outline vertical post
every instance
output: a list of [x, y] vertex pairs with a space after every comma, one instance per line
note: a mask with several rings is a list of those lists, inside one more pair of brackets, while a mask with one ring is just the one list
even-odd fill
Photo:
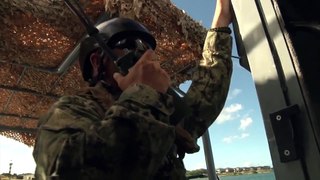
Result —
[[204, 150], [205, 155], [206, 163], [208, 174], [208, 179], [211, 180], [217, 180], [216, 172], [214, 162], [212, 151], [210, 139], [208, 130], [203, 134], [202, 138]]
[[10, 161], [9, 166], [9, 180], [11, 180], [12, 175], [11, 174], [12, 165], [13, 165], [12, 161]]
[[11, 176], [11, 170], [13, 163], [11, 161], [9, 164], [9, 173]]

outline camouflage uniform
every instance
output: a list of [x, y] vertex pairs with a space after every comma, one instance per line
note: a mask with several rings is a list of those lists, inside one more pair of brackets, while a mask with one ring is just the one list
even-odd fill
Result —
[[113, 93], [103, 82], [99, 82], [95, 87], [90, 87], [82, 93], [72, 96], [65, 96], [59, 99], [39, 122], [39, 130], [33, 154], [37, 164], [36, 171], [36, 179], [40, 180], [47, 179], [87, 179], [135, 179], [139, 180], [148, 179], [185, 179], [185, 169], [182, 161], [184, 152], [195, 152], [199, 150], [195, 140], [201, 136], [212, 123], [223, 108], [229, 87], [232, 68], [231, 57], [231, 38], [229, 34], [209, 30], [205, 43], [203, 55], [204, 59], [200, 63], [192, 77], [193, 82], [185, 98], [186, 102], [193, 112], [187, 115], [179, 125], [191, 134], [193, 144], [180, 149], [176, 142], [178, 134], [177, 128], [169, 123], [169, 117], [174, 110], [171, 96], [158, 93], [147, 85], [137, 84], [118, 95]]

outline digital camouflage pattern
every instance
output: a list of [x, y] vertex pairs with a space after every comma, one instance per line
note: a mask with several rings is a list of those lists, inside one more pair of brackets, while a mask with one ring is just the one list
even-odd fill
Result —
[[[203, 53], [203, 58], [192, 77], [193, 83], [184, 99], [193, 112], [187, 116], [175, 127], [169, 123], [169, 118], [174, 110], [171, 96], [164, 94], [160, 94], [148, 86], [139, 84], [129, 88], [119, 95], [111, 95], [102, 81], [94, 87], [90, 87], [82, 93], [72, 96], [65, 96], [59, 99], [39, 122], [39, 130], [33, 154], [37, 165], [36, 170], [36, 180], [53, 179], [69, 180], [74, 179], [96, 180], [115, 179], [160, 179], [185, 179], [185, 169], [182, 161], [184, 152], [195, 152], [199, 150], [195, 142], [197, 138], [201, 136], [212, 123], [221, 111], [225, 102], [230, 82], [232, 68], [231, 59], [231, 38], [228, 33], [208, 32]], [[177, 142], [177, 139], [191, 140], [192, 143]]]
[[201, 136], [213, 122], [217, 117], [221, 111], [224, 105], [229, 89], [232, 71], [231, 51], [232, 45], [232, 41], [230, 36], [228, 33], [224, 33], [213, 31], [208, 31], [203, 50], [203, 59], [201, 60], [197, 69], [192, 75], [192, 83], [185, 97], [185, 101], [190, 108], [191, 114], [182, 121], [184, 129], [188, 131], [195, 140]]

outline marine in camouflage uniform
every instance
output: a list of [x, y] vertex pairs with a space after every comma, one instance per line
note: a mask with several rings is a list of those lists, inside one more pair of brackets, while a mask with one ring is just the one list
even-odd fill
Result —
[[[39, 131], [33, 153], [36, 164], [36, 179], [40, 180], [49, 179], [61, 179], [65, 180], [78, 179], [93, 180], [118, 179], [186, 179], [184, 166], [182, 161], [184, 152], [191, 153], [199, 150], [196, 141], [207, 129], [211, 125], [223, 108], [229, 87], [232, 69], [231, 54], [231, 38], [229, 33], [213, 31], [209, 31], [206, 38], [203, 54], [203, 58], [192, 76], [192, 84], [185, 98], [187, 104], [193, 111], [188, 115], [176, 126], [170, 125], [169, 118], [174, 109], [171, 95], [159, 93], [152, 88], [142, 84], [137, 84], [127, 89], [120, 94], [113, 93], [111, 88], [99, 81], [96, 86], [87, 88], [84, 92], [77, 95], [61, 97], [51, 108], [46, 115], [39, 122]], [[188, 138], [192, 137], [190, 142], [184, 144], [182, 140]]]

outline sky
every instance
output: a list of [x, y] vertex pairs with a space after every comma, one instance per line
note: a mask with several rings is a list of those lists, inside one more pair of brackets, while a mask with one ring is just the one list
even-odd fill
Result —
[[[229, 94], [224, 108], [214, 123], [210, 126], [209, 131], [210, 138], [213, 154], [214, 163], [216, 168], [218, 168], [252, 166], [272, 166], [272, 164], [261, 112], [254, 84], [250, 73], [239, 65], [239, 61], [237, 58], [233, 58], [233, 71]], [[188, 14], [197, 21], [201, 22], [204, 27], [210, 28], [214, 12], [215, 0], [197, 0], [195, 4], [193, 0], [172, 0], [179, 8], [184, 10]], [[187, 170], [206, 168], [205, 158], [202, 145], [203, 141], [199, 139], [198, 143], [202, 149], [197, 154], [187, 154], [184, 160], [185, 164]], [[236, 45], [233, 40], [233, 48], [232, 55], [237, 57]], [[181, 84], [181, 89], [188, 87], [189, 83]]]
[[[214, 163], [216, 168], [253, 166], [263, 166], [265, 165], [272, 166], [267, 140], [259, 105], [253, 81], [250, 73], [239, 65], [239, 59], [233, 58], [233, 73], [228, 97], [224, 108], [217, 119], [209, 129], [210, 138], [214, 157]], [[0, 174], [9, 172], [9, 162], [13, 163], [11, 172], [19, 174], [22, 173], [34, 173], [35, 165], [32, 155], [33, 148], [2, 136], [0, 136]], [[201, 23], [204, 27], [209, 28], [211, 24], [213, 16], [215, 4], [215, 0], [172, 0], [172, 2], [182, 9], [193, 18]], [[201, 148], [200, 151], [194, 154], [187, 154], [184, 160], [187, 171], [202, 168], [206, 168], [205, 159], [201, 138], [197, 141]], [[181, 89], [186, 89], [190, 83], [188, 82], [181, 85]], [[235, 42], [234, 45], [232, 55], [238, 56], [236, 51]]]

